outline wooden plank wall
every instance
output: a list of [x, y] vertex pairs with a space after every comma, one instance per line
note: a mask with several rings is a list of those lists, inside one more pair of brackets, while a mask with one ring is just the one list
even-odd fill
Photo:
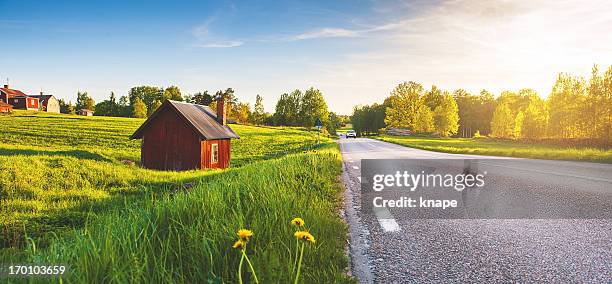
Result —
[[143, 138], [142, 153], [141, 151], [143, 167], [155, 169], [166, 170], [185, 170], [196, 169], [200, 167], [200, 160], [201, 146], [199, 136], [182, 120], [174, 113], [170, 111], [160, 113], [158, 117], [144, 133]]
[[[230, 166], [231, 152], [231, 139], [224, 139], [222, 140], [205, 140], [201, 141], [202, 145], [202, 154], [201, 168], [227, 168]], [[212, 144], [218, 144], [219, 157], [218, 158], [218, 163], [211, 163], [211, 150]]]

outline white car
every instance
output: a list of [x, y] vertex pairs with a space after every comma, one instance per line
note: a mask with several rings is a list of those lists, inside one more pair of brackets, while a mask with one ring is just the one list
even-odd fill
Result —
[[357, 136], [356, 132], [353, 130], [347, 130], [346, 134], [346, 138], [356, 138]]

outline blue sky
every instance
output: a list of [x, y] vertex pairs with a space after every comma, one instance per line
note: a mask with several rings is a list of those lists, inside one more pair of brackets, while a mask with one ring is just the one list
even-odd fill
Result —
[[543, 96], [547, 95], [558, 71], [587, 76], [593, 63], [606, 66], [612, 62], [612, 6], [604, 1], [383, 1], [171, 1], [0, 1], [0, 33], [4, 43], [0, 45], [0, 78], [4, 82], [8, 76], [12, 87], [31, 93], [42, 91], [67, 99], [75, 99], [77, 90], [87, 91], [98, 101], [105, 99], [111, 91], [124, 96], [130, 87], [144, 84], [160, 86], [178, 85], [184, 93], [233, 87], [241, 100], [253, 103], [256, 94], [263, 95], [266, 110], [272, 112], [277, 98], [284, 92], [314, 86], [323, 92], [331, 110], [348, 115], [354, 105], [381, 101], [399, 82], [413, 80], [428, 86], [435, 84], [446, 89], [464, 88], [473, 92], [486, 88], [496, 93], [526, 87], [534, 88]]

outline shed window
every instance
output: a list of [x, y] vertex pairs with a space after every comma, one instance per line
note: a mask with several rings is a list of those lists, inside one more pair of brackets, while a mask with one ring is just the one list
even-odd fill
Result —
[[218, 144], [212, 144], [211, 147], [211, 163], [217, 163], [218, 161]]

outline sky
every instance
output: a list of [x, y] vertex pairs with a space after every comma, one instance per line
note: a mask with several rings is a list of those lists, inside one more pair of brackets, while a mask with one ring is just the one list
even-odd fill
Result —
[[433, 1], [294, 1], [12, 1], [0, 0], [0, 82], [5, 83], [8, 77], [11, 87], [34, 95], [41, 91], [68, 100], [76, 100], [77, 91], [87, 91], [98, 102], [108, 98], [111, 91], [124, 96], [132, 86], [147, 85], [166, 87], [176, 84], [186, 95], [207, 89], [211, 92], [232, 87], [240, 100], [254, 104], [256, 94], [262, 94], [266, 111], [273, 112], [276, 101], [282, 93], [314, 87], [322, 91], [330, 109], [341, 114], [350, 114], [355, 105], [380, 102], [402, 81], [416, 81], [428, 88], [433, 84], [450, 91], [461, 87], [475, 94], [484, 88], [498, 95], [502, 90], [535, 89], [543, 98], [548, 95], [559, 71], [588, 78], [594, 63], [605, 69], [612, 63], [612, 4], [608, 1], [557, 0], [553, 1], [485, 1], [473, 0]]

